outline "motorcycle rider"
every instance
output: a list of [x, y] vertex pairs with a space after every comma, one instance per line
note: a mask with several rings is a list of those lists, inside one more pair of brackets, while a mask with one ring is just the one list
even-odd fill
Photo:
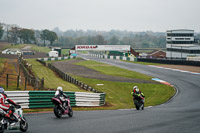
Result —
[[5, 100], [9, 103], [13, 105], [17, 108], [21, 108], [21, 106], [17, 104], [13, 101], [7, 97], [7, 96], [4, 92], [4, 88], [2, 87], [0, 87], [0, 109], [1, 115], [2, 115], [7, 118], [13, 121], [17, 121], [16, 122], [18, 121], [16, 117], [12, 117], [14, 112], [14, 107], [9, 105], [10, 104], [6, 105], [5, 103]]
[[55, 97], [60, 99], [62, 103], [64, 108], [66, 109], [68, 106], [67, 100], [64, 98], [68, 98], [68, 96], [67, 95], [63, 93], [63, 89], [60, 85], [58, 88], [57, 86], [57, 91], [55, 93]]
[[136, 98], [136, 100], [141, 100], [141, 98], [144, 105], [144, 101], [143, 100], [145, 96], [144, 95], [139, 89], [138, 86], [134, 86], [133, 88], [133, 92], [132, 90], [131, 94], [133, 97], [133, 102]]

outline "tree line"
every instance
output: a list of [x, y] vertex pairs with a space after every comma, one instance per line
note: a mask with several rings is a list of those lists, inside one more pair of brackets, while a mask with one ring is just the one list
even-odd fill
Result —
[[[11, 25], [0, 23], [0, 39], [1, 41], [5, 41], [13, 43], [30, 43], [35, 44], [41, 46], [56, 46], [68, 48], [72, 48], [76, 45], [131, 45], [131, 47], [136, 48], [166, 48], [166, 37], [165, 32], [154, 32], [150, 31], [142, 32], [133, 32], [125, 30], [123, 31], [117, 30], [103, 31], [89, 30], [85, 31], [81, 30], [72, 30], [60, 31], [59, 28], [55, 28], [51, 31], [47, 29], [43, 30], [37, 30], [31, 29], [21, 28], [15, 25]], [[200, 38], [200, 34], [197, 34], [197, 38]]]
[[58, 37], [56, 33], [52, 31], [46, 29], [41, 31], [31, 29], [23, 28], [20, 27], [16, 25], [9, 25], [2, 23], [0, 23], [0, 40], [5, 41], [11, 43], [15, 43], [15, 44], [19, 43], [30, 44], [34, 44], [46, 46], [46, 44], [50, 44], [48, 45], [52, 46], [53, 42], [58, 39]]
[[165, 48], [166, 46], [166, 37], [164, 32], [149, 32], [151, 31], [145, 32], [135, 32], [121, 31], [115, 30], [107, 31], [94, 31], [90, 30], [86, 31], [80, 30], [68, 30], [64, 32], [59, 31], [58, 27], [53, 30], [54, 31], [58, 34], [59, 38], [55, 41], [55, 45], [61, 46], [64, 47], [72, 47], [75, 45], [131, 45], [131, 47], [136, 48]]

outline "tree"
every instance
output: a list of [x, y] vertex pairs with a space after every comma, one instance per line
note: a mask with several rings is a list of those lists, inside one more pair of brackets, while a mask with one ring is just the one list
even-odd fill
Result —
[[0, 25], [0, 40], [2, 38], [4, 30], [3, 31], [3, 27], [4, 26]]
[[119, 39], [115, 36], [111, 36], [113, 37], [109, 40], [109, 44], [112, 45], [117, 45], [119, 43]]
[[97, 35], [96, 38], [96, 44], [99, 45], [104, 45], [105, 43], [104, 37], [101, 35]]
[[11, 37], [11, 41], [15, 43], [17, 43], [18, 39], [20, 36], [20, 28], [16, 26], [11, 27], [11, 30], [9, 32]]
[[35, 34], [33, 30], [27, 29], [21, 29], [19, 35], [19, 36], [23, 41], [25, 43], [30, 43], [35, 42], [35, 38], [34, 34]]
[[46, 29], [44, 30], [43, 30], [41, 35], [40, 35], [42, 40], [44, 40], [44, 46], [46, 46], [45, 41], [48, 40], [49, 41], [51, 46], [52, 46], [53, 42], [58, 39], [58, 37], [56, 33], [52, 31], [50, 31]]
[[50, 42], [51, 47], [53, 43], [53, 42], [58, 39], [58, 37], [56, 33], [52, 31], [49, 31], [47, 34], [47, 40], [51, 41]]
[[42, 34], [40, 34], [42, 40], [44, 40], [44, 48], [46, 46], [45, 42], [47, 39], [47, 35], [49, 31], [49, 30], [46, 29], [42, 31]]

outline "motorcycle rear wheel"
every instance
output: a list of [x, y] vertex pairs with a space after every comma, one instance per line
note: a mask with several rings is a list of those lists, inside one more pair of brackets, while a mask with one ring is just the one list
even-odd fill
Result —
[[58, 106], [56, 105], [54, 108], [54, 113], [57, 118], [61, 118], [62, 116], [62, 109]]

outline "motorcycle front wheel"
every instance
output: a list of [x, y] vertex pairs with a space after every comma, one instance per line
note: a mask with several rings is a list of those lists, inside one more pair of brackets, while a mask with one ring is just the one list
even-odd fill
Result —
[[5, 129], [3, 124], [0, 124], [0, 133], [4, 133], [4, 131]]
[[73, 116], [73, 112], [72, 108], [69, 108], [69, 114], [68, 112], [69, 117], [72, 117]]
[[25, 118], [25, 117], [22, 118], [24, 119], [20, 121], [20, 129], [22, 132], [26, 132], [28, 129], [28, 123], [26, 119]]
[[54, 113], [57, 118], [61, 118], [62, 116], [62, 110], [57, 104], [54, 108]]

